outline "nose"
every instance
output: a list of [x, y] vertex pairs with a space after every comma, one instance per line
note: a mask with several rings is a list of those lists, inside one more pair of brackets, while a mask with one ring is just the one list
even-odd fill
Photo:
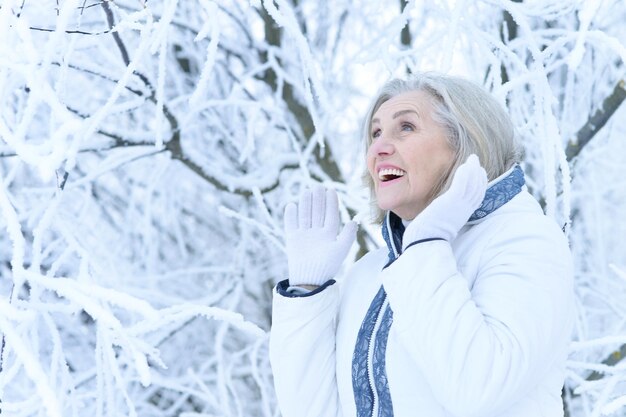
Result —
[[369, 148], [368, 152], [372, 156], [387, 156], [392, 154], [396, 151], [392, 141], [386, 135], [382, 135], [382, 136], [372, 142]]

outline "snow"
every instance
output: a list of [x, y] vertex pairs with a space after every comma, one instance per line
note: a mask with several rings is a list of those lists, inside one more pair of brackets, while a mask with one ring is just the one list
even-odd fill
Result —
[[[12, 1], [0, 6], [0, 237], [0, 332], [5, 343], [0, 356], [0, 408], [10, 416], [278, 416], [267, 353], [272, 287], [287, 274], [281, 217], [286, 204], [296, 199], [301, 187], [320, 182], [339, 191], [342, 220], [359, 219], [369, 250], [381, 243], [378, 227], [369, 224], [369, 196], [360, 179], [363, 171], [362, 117], [371, 98], [386, 79], [411, 71], [440, 70], [484, 84], [507, 109], [526, 152], [523, 163], [529, 188], [568, 236], [575, 262], [577, 317], [564, 394], [570, 417], [623, 415], [626, 410], [626, 362], [615, 359], [626, 340], [626, 258], [621, 237], [626, 236], [624, 164], [626, 153], [626, 108], [623, 104], [575, 159], [568, 161], [564, 150], [626, 74], [626, 4], [622, 1], [536, 0], [520, 3], [502, 0], [410, 2], [401, 14], [400, 2], [336, 1], [119, 0], [107, 2], [115, 20], [111, 29], [100, 1]], [[400, 45], [400, 32], [407, 21], [413, 37], [410, 48]], [[282, 38], [270, 40], [264, 36], [265, 24], [279, 27]], [[503, 11], [510, 13], [517, 33], [504, 33]], [[126, 64], [112, 33], [118, 34], [130, 59]], [[355, 245], [344, 268], [350, 267], [358, 250]], [[58, 179], [68, 174], [63, 188]]]

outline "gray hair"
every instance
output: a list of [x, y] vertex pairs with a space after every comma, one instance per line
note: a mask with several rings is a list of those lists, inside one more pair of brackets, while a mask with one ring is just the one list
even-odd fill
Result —
[[[373, 116], [383, 103], [400, 94], [417, 91], [426, 92], [432, 101], [433, 110], [432, 119], [444, 128], [448, 142], [454, 153], [454, 159], [450, 168], [434, 186], [429, 198], [429, 203], [448, 189], [455, 171], [472, 153], [477, 155], [490, 180], [497, 178], [522, 159], [522, 151], [515, 138], [514, 127], [508, 115], [497, 101], [484, 89], [478, 85], [464, 79], [436, 73], [417, 73], [406, 79], [392, 79], [382, 87], [366, 114], [363, 134], [367, 150], [372, 142], [371, 127]], [[385, 214], [378, 207], [375, 200], [373, 181], [366, 169], [364, 179], [370, 190], [375, 222], [382, 222]]]

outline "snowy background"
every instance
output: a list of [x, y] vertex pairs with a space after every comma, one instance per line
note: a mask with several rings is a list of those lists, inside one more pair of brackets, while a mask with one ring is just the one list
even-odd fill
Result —
[[356, 217], [362, 227], [346, 266], [380, 242], [380, 231], [370, 223], [368, 195], [361, 181], [364, 153], [360, 138], [361, 119], [370, 98], [388, 78], [426, 69], [461, 75], [486, 86], [509, 111], [526, 150], [524, 165], [530, 189], [569, 237], [576, 262], [577, 321], [564, 394], [567, 416], [626, 415], [626, 294], [626, 189], [625, 174], [626, 140], [626, 3], [622, 0], [435, 1], [295, 0], [3, 0], [0, 4], [0, 366], [0, 408], [6, 416], [278, 416], [267, 352], [272, 287], [287, 274], [282, 231], [283, 206], [296, 198], [301, 187], [320, 182], [339, 191], [343, 220]]

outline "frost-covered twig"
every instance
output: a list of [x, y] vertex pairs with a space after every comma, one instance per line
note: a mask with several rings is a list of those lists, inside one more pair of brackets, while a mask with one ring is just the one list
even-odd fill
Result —
[[578, 132], [575, 140], [568, 143], [566, 150], [567, 159], [571, 161], [575, 158], [597, 133], [609, 120], [621, 105], [626, 98], [626, 81], [622, 78], [615, 86], [611, 94], [603, 100], [602, 104], [598, 110], [592, 115]]

